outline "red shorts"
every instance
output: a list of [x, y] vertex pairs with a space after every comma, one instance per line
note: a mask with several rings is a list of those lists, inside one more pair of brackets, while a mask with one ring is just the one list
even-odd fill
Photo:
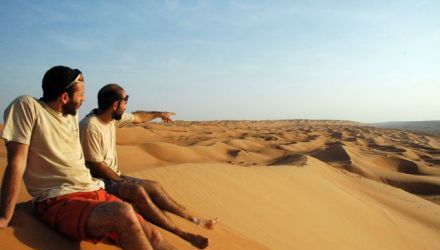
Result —
[[[97, 239], [89, 237], [86, 233], [86, 222], [94, 208], [101, 203], [112, 202], [122, 202], [119, 198], [107, 193], [102, 189], [90, 192], [79, 192], [56, 197], [35, 203], [35, 208], [37, 217], [57, 231], [68, 236], [78, 240], [84, 240], [96, 243], [105, 238], [109, 239], [118, 244], [118, 238], [116, 233], [111, 232]], [[138, 215], [138, 219], [142, 220], [142, 216]]]

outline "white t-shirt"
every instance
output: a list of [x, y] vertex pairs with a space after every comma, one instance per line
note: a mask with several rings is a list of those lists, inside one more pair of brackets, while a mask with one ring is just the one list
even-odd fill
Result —
[[5, 109], [4, 118], [5, 123], [2, 135], [3, 139], [29, 145], [28, 155], [26, 169], [23, 176], [26, 187], [30, 195], [37, 201], [72, 193], [94, 191], [104, 187], [102, 180], [92, 178], [89, 169], [85, 166], [85, 162], [79, 138], [78, 116], [67, 115], [57, 112], [43, 102], [36, 99], [30, 96], [19, 96]]
[[112, 120], [111, 122], [107, 123], [102, 122], [95, 114], [91, 114], [82, 119], [79, 126], [80, 128], [80, 138], [86, 161], [95, 162], [103, 162], [117, 174], [122, 175], [118, 168], [118, 159], [116, 149], [116, 128], [124, 127], [132, 123], [134, 115], [130, 113], [123, 113], [121, 120]]

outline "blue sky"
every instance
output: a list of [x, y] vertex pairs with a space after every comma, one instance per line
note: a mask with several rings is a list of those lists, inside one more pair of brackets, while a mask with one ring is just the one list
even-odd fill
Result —
[[128, 110], [165, 110], [177, 112], [177, 120], [268, 119], [339, 119], [372, 122], [412, 120], [440, 120], [440, 1], [191, 1], [17, 1], [2, 1], [0, 12], [1, 37], [0, 42], [0, 106], [1, 112], [17, 96], [25, 94], [41, 97], [41, 80], [45, 71], [54, 65], [65, 65], [83, 70], [86, 83], [86, 101], [79, 111], [82, 116], [95, 106], [97, 90], [106, 83], [115, 82], [124, 87], [130, 96]]

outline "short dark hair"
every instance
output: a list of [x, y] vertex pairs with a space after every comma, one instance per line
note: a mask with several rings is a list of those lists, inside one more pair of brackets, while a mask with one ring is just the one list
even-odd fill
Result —
[[114, 84], [108, 84], [101, 88], [98, 93], [98, 108], [102, 111], [106, 110], [112, 106], [115, 101], [119, 101], [123, 99], [123, 97], [122, 93], [124, 90], [122, 87], [117, 84], [112, 83]]
[[45, 74], [42, 80], [42, 84], [43, 94], [42, 100], [47, 102], [56, 100], [62, 93], [67, 92], [70, 97], [73, 93], [73, 87], [75, 84], [68, 86], [82, 73], [79, 69], [74, 69], [64, 66], [55, 66], [48, 70]]

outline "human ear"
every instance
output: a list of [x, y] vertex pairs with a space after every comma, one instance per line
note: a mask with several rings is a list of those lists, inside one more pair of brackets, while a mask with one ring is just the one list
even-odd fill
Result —
[[117, 110], [119, 106], [119, 101], [115, 101], [112, 106], [113, 108], [113, 110]]
[[70, 100], [69, 94], [67, 92], [63, 92], [60, 97], [61, 102], [64, 104], [68, 103]]

